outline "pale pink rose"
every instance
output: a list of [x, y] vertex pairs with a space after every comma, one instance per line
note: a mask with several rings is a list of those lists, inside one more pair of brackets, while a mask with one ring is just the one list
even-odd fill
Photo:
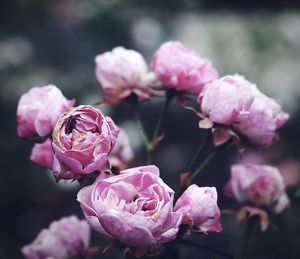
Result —
[[200, 94], [198, 98], [198, 102], [200, 105], [202, 113], [208, 117], [210, 121], [221, 124], [230, 125], [242, 121], [246, 120], [249, 114], [249, 110], [250, 106], [254, 99], [254, 90], [256, 86], [246, 80], [243, 76], [237, 75], [229, 75], [215, 80], [205, 85], [204, 89]]
[[51, 141], [49, 138], [44, 142], [42, 143], [35, 144], [31, 151], [30, 160], [37, 164], [46, 168], [52, 169], [54, 153], [52, 148]]
[[67, 110], [74, 105], [75, 101], [73, 100], [67, 100], [56, 86], [52, 85], [46, 85], [48, 86], [30, 88], [29, 92], [22, 95], [19, 101], [17, 109], [17, 121], [18, 123], [17, 130], [19, 137], [26, 138], [30, 138], [43, 137], [47, 136], [51, 134], [56, 123], [59, 117]]
[[297, 160], [287, 160], [281, 163], [280, 163], [278, 167], [282, 175], [287, 186], [292, 188], [300, 186], [300, 162]]
[[220, 219], [220, 211], [217, 204], [217, 192], [215, 187], [200, 187], [194, 184], [189, 186], [177, 201], [175, 207], [175, 211], [181, 212], [183, 216], [182, 223], [187, 224], [198, 229], [203, 232], [219, 232], [223, 229], [219, 221]]
[[267, 163], [269, 163], [268, 162], [267, 158], [262, 155], [264, 154], [253, 152], [247, 152], [244, 154], [242, 154], [241, 161], [242, 164], [250, 164], [263, 165]]
[[123, 163], [128, 163], [132, 160], [134, 155], [130, 142], [129, 138], [126, 132], [121, 128], [120, 129], [119, 135], [118, 137], [115, 146], [112, 151], [110, 155], [110, 157], [115, 158], [119, 160]]
[[169, 241], [175, 238], [181, 221], [181, 213], [173, 212], [173, 204], [174, 192], [170, 187], [165, 184], [159, 176], [159, 169], [154, 166], [143, 166], [124, 170], [118, 175], [97, 181], [92, 185], [84, 188], [80, 190], [77, 197], [86, 218], [93, 229], [126, 245], [132, 248], [147, 248], [153, 245], [164, 243]]
[[256, 89], [254, 92], [255, 96], [254, 100], [251, 105], [249, 109], [249, 114], [247, 120], [235, 124], [234, 127], [239, 133], [247, 137], [254, 145], [261, 146], [265, 147], [270, 145], [275, 142], [278, 138], [276, 131], [280, 128], [286, 123], [289, 118], [289, 114], [283, 111], [279, 103], [273, 99], [268, 97]]
[[127, 97], [133, 93], [137, 96], [140, 101], [149, 99], [150, 95], [150, 90], [149, 85], [153, 80], [148, 80], [148, 67], [144, 59], [141, 54], [133, 50], [129, 50], [122, 47], [116, 47], [110, 52], [106, 52], [100, 55], [96, 56], [95, 60], [96, 66], [96, 70], [95, 70], [97, 79], [101, 86], [103, 91], [105, 102], [112, 104], [117, 104], [121, 100]]
[[265, 165], [243, 164], [236, 164], [231, 167], [231, 178], [227, 184], [225, 190], [226, 195], [230, 197], [234, 198], [239, 202], [243, 204], [249, 203], [252, 205], [259, 207], [267, 207], [273, 209], [274, 212], [278, 213], [280, 212], [289, 206], [289, 200], [285, 191], [285, 184], [282, 176], [277, 168]]
[[187, 48], [180, 42], [169, 41], [160, 46], [160, 47], [155, 54], [151, 62], [151, 66], [158, 79], [167, 87], [172, 88], [178, 91], [182, 91], [193, 94], [199, 94], [205, 84], [219, 77], [216, 70], [213, 66], [210, 60], [199, 56], [195, 53]]
[[115, 145], [119, 130], [110, 117], [105, 117], [100, 110], [88, 105], [83, 105], [72, 108], [59, 119], [54, 129], [52, 137], [52, 146], [55, 154], [54, 156], [53, 167], [54, 175], [57, 180], [62, 179], [79, 179], [84, 175], [89, 174], [99, 169], [107, 162], [108, 156]]
[[87, 251], [89, 245], [90, 237], [90, 228], [85, 220], [80, 220], [75, 216], [69, 216], [61, 219], [50, 224], [50, 227], [47, 229], [43, 229], [32, 243], [27, 245], [22, 248], [22, 252], [24, 256], [28, 259], [42, 259], [49, 258], [62, 259], [79, 258], [83, 258]]

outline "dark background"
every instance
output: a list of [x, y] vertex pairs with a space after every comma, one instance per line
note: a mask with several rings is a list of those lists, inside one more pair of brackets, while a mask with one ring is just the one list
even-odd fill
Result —
[[[299, 160], [300, 110], [299, 106], [300, 88], [300, 2], [295, 0], [252, 1], [190, 0], [181, 1], [169, 0], [128, 1], [114, 0], [41, 0], [8, 0], [0, 2], [0, 105], [1, 123], [0, 132], [1, 140], [0, 157], [1, 161], [0, 184], [0, 259], [21, 258], [20, 247], [32, 241], [40, 230], [61, 217], [72, 214], [83, 216], [76, 200], [77, 186], [63, 183], [57, 186], [49, 172], [35, 165], [28, 159], [32, 144], [17, 137], [15, 114], [18, 100], [22, 94], [32, 87], [51, 83], [59, 87], [68, 98], [76, 98], [78, 104], [93, 104], [101, 99], [101, 92], [94, 75], [94, 59], [96, 55], [120, 45], [140, 51], [149, 62], [154, 52], [162, 42], [169, 40], [179, 40], [199, 53], [212, 59], [220, 75], [236, 73], [242, 74], [269, 95], [282, 101], [284, 109], [291, 113], [291, 119], [281, 132], [281, 141], [263, 152], [276, 165], [288, 159]], [[167, 134], [154, 156], [154, 163], [160, 167], [162, 178], [174, 189], [178, 188], [178, 174], [186, 169], [205, 133], [198, 129], [195, 116], [181, 109], [173, 102], [165, 126]], [[287, 211], [273, 218], [278, 230], [270, 228], [262, 234], [256, 228], [249, 250], [249, 258], [300, 258], [300, 205], [294, 189], [289, 189], [292, 207]], [[223, 196], [223, 184], [229, 177], [229, 165], [238, 158], [235, 150], [229, 149], [221, 154], [208, 166], [197, 182], [202, 186], [216, 186], [219, 194], [219, 206], [223, 209], [236, 205]], [[224, 214], [222, 218], [223, 232], [206, 236], [197, 234], [192, 237], [218, 249], [232, 253], [239, 249], [243, 226], [236, 223], [233, 216]], [[109, 114], [117, 124], [123, 126], [129, 135], [136, 154], [131, 166], [142, 165], [145, 159], [143, 146], [130, 113], [122, 105], [116, 108], [102, 107], [104, 113]], [[151, 132], [162, 101], [157, 97], [153, 102], [142, 105], [142, 113], [147, 129]], [[203, 249], [182, 247], [182, 258], [223, 258]], [[105, 244], [105, 240], [93, 232], [92, 245]], [[119, 258], [121, 253], [115, 250], [100, 258]], [[205, 152], [199, 159], [199, 164], [205, 157]], [[212, 146], [208, 145], [206, 155]]]

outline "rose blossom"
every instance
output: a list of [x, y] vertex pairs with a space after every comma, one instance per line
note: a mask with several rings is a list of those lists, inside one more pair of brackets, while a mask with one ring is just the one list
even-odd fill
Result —
[[191, 226], [191, 227], [195, 227], [201, 231], [206, 232], [210, 231], [213, 232], [219, 232], [223, 229], [219, 221], [220, 217], [220, 211], [217, 204], [217, 192], [215, 187], [200, 187], [194, 184], [188, 187], [177, 201], [175, 207], [175, 211], [182, 212], [183, 216], [182, 222]]
[[136, 94], [140, 101], [150, 98], [149, 87], [146, 82], [149, 76], [147, 64], [141, 54], [133, 50], [129, 50], [122, 47], [116, 47], [110, 52], [106, 52], [100, 55], [96, 56], [95, 60], [96, 64], [96, 77], [102, 88], [105, 100], [107, 103], [114, 104], [127, 97], [132, 93]]
[[130, 141], [128, 136], [126, 132], [121, 128], [120, 129], [119, 135], [118, 137], [115, 145], [110, 155], [111, 158], [114, 158], [118, 160], [123, 163], [127, 163], [131, 161], [132, 160], [134, 155], [133, 152], [133, 151], [130, 145]]
[[181, 213], [173, 212], [173, 202], [174, 192], [170, 187], [165, 184], [159, 176], [159, 169], [154, 166], [143, 166], [124, 170], [118, 175], [97, 181], [93, 185], [85, 187], [79, 191], [77, 198], [86, 217], [92, 228], [101, 233], [119, 241], [133, 248], [146, 248], [156, 244], [160, 244], [171, 240], [176, 237], [181, 220]]
[[52, 138], [53, 138], [52, 146], [55, 154], [53, 165], [54, 176], [58, 179], [78, 179], [84, 175], [91, 173], [99, 169], [107, 162], [108, 156], [114, 147], [119, 130], [110, 117], [105, 117], [100, 110], [88, 105], [82, 105], [77, 107], [72, 108], [59, 119], [54, 129]]
[[48, 85], [41, 87], [35, 87], [31, 88], [28, 92], [22, 95], [19, 101], [17, 111], [17, 123], [18, 121], [17, 132], [20, 137], [25, 138], [44, 137], [52, 133], [52, 131], [59, 117], [68, 109], [74, 105], [75, 101], [73, 100], [67, 100], [56, 86], [52, 85]]
[[30, 160], [37, 164], [46, 168], [48, 168], [52, 169], [54, 153], [51, 144], [51, 140], [48, 138], [45, 142], [41, 143], [35, 144], [31, 151], [31, 153]]
[[236, 164], [231, 167], [231, 178], [227, 184], [225, 190], [226, 195], [230, 197], [235, 198], [238, 202], [243, 203], [249, 203], [255, 206], [260, 207], [268, 207], [272, 209], [277, 213], [281, 212], [283, 210], [288, 207], [289, 201], [286, 193], [285, 192], [285, 184], [282, 176], [277, 168], [265, 165], [243, 164]]
[[251, 105], [249, 109], [249, 114], [247, 120], [240, 122], [235, 124], [234, 127], [237, 131], [248, 138], [254, 145], [261, 146], [268, 146], [277, 140], [278, 140], [278, 136], [276, 130], [282, 127], [286, 123], [289, 118], [289, 114], [283, 111], [279, 103], [273, 99], [268, 97], [256, 89], [254, 92], [255, 96], [254, 100]]
[[211, 121], [216, 123], [229, 125], [238, 122], [246, 120], [248, 116], [250, 106], [254, 99], [254, 89], [257, 87], [248, 81], [243, 77], [239, 75], [228, 75], [218, 79], [217, 79], [205, 85], [204, 89], [200, 94], [198, 98], [198, 102], [201, 107], [202, 113], [209, 117]]
[[199, 56], [195, 53], [187, 48], [180, 42], [169, 41], [160, 46], [160, 47], [155, 54], [151, 62], [151, 66], [158, 79], [167, 87], [172, 88], [178, 91], [182, 91], [194, 94], [199, 94], [205, 84], [217, 78], [217, 72], [210, 60]]
[[294, 160], [290, 159], [288, 160], [286, 160], [279, 164], [278, 167], [282, 175], [287, 186], [287, 187], [292, 188], [299, 187], [300, 185], [300, 163], [298, 160]]
[[87, 249], [89, 245], [90, 235], [90, 230], [89, 226], [85, 220], [80, 220], [75, 216], [69, 216], [61, 219], [50, 224], [50, 226], [48, 229], [44, 229], [39, 233], [37, 237], [32, 243], [27, 245], [22, 248], [22, 252], [24, 256], [28, 259], [39, 259], [50, 258], [61, 259], [78, 258], [86, 253]]

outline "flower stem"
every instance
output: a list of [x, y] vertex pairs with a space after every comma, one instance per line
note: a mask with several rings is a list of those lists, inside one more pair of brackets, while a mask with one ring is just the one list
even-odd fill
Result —
[[200, 165], [192, 174], [190, 177], [190, 180], [192, 180], [203, 170], [214, 157], [216, 154], [218, 150], [219, 149], [214, 149], [206, 158]]
[[164, 121], [168, 110], [171, 102], [173, 98], [175, 95], [175, 91], [171, 89], [167, 89], [166, 92], [165, 96], [165, 100], [163, 106], [159, 115], [157, 123], [152, 137], [152, 142], [154, 142], [156, 138], [159, 134], [161, 130], [162, 125]]
[[147, 163], [148, 165], [151, 161], [152, 157], [152, 146], [150, 142], [144, 127], [139, 113], [135, 106], [133, 110], [133, 111], [136, 122], [144, 143], [147, 153]]
[[188, 167], [188, 171], [192, 171], [191, 170], [198, 157], [203, 150], [207, 142], [207, 135], [206, 133], [200, 145], [193, 158]]

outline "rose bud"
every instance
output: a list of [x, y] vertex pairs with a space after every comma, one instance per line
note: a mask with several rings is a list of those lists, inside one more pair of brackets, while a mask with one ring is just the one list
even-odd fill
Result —
[[47, 86], [31, 88], [28, 92], [22, 95], [19, 101], [17, 109], [17, 123], [18, 121], [17, 132], [19, 137], [26, 138], [30, 138], [45, 137], [51, 134], [56, 123], [59, 117], [67, 110], [75, 104], [75, 100], [67, 100], [56, 86], [52, 85], [47, 85]]
[[227, 184], [225, 190], [225, 194], [229, 197], [236, 199], [239, 203], [246, 204], [248, 203], [257, 207], [268, 208], [272, 209], [274, 212], [278, 213], [280, 212], [289, 206], [289, 201], [286, 193], [285, 192], [285, 184], [282, 176], [277, 168], [265, 165], [243, 164], [236, 164], [231, 167], [231, 178]]
[[102, 88], [105, 102], [111, 104], [117, 104], [123, 99], [134, 93], [141, 102], [142, 101], [150, 98], [150, 90], [149, 86], [146, 82], [150, 81], [145, 79], [148, 74], [148, 68], [146, 62], [140, 53], [133, 50], [129, 50], [122, 47], [116, 47], [110, 52], [106, 52], [100, 55], [96, 56], [95, 60], [96, 66], [96, 77]]
[[48, 138], [46, 141], [40, 144], [35, 144], [33, 148], [32, 149], [30, 159], [33, 162], [43, 167], [47, 168], [52, 169], [53, 164], [53, 160], [54, 154], [51, 143], [51, 140]]
[[115, 145], [110, 155], [110, 161], [112, 165], [116, 164], [116, 165], [129, 163], [133, 158], [134, 154], [132, 149], [130, 145], [130, 141], [128, 136], [126, 132], [121, 128], [120, 129], [119, 135], [118, 137]]
[[173, 204], [174, 192], [170, 187], [165, 184], [159, 176], [159, 169], [154, 166], [143, 166], [124, 170], [118, 175], [97, 181], [93, 185], [85, 187], [79, 191], [77, 197], [86, 218], [93, 229], [126, 245], [135, 250], [135, 248], [142, 248], [146, 249], [152, 246], [167, 242], [175, 238], [181, 221], [181, 213], [173, 211]]
[[88, 105], [83, 105], [72, 108], [59, 119], [54, 129], [52, 137], [52, 146], [54, 150], [54, 156], [53, 167], [54, 175], [57, 180], [62, 179], [79, 179], [85, 175], [92, 173], [96, 171], [106, 164], [109, 155], [115, 145], [119, 130], [110, 117], [105, 117], [100, 110]]
[[203, 114], [207, 116], [210, 120], [210, 121], [221, 124], [230, 125], [234, 123], [246, 120], [249, 114], [249, 110], [250, 106], [254, 99], [254, 94], [253, 90], [257, 87], [248, 81], [243, 77], [239, 75], [229, 75], [222, 78], [213, 81], [205, 85], [204, 89], [200, 94], [198, 98], [198, 102], [200, 105]]
[[75, 216], [69, 216], [61, 219], [50, 224], [50, 227], [47, 229], [43, 229], [32, 243], [27, 245], [22, 248], [22, 252], [24, 256], [28, 259], [36, 259], [53, 258], [58, 259], [81, 258], [86, 254], [89, 245], [90, 235], [90, 228], [85, 220], [80, 220]]
[[151, 66], [156, 76], [166, 87], [174, 89], [178, 91], [182, 91], [193, 94], [199, 94], [205, 84], [217, 78], [218, 75], [210, 60], [199, 56], [195, 53], [184, 46], [179, 42], [170, 41], [163, 44], [156, 52], [151, 62]]
[[277, 141], [279, 137], [275, 131], [282, 127], [286, 123], [289, 118], [289, 114], [283, 111], [279, 103], [273, 99], [268, 97], [256, 89], [255, 92], [255, 97], [249, 109], [248, 119], [234, 125], [234, 128], [241, 134], [245, 136], [255, 145], [259, 146], [266, 147]]
[[223, 229], [219, 221], [220, 219], [220, 211], [217, 204], [217, 192], [215, 187], [200, 187], [194, 184], [187, 188], [181, 196], [177, 201], [175, 205], [175, 211], [181, 212], [183, 216], [182, 223], [190, 225], [190, 227], [194, 227], [203, 232], [219, 232]]

